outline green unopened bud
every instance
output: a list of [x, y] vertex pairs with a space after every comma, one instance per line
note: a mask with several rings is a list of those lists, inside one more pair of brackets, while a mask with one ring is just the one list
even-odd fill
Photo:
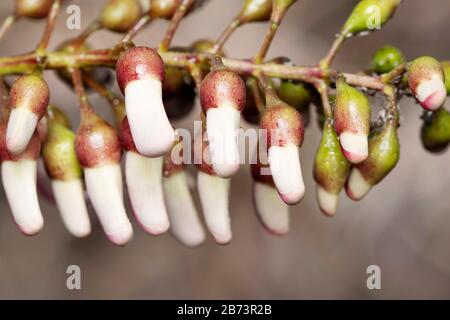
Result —
[[140, 3], [136, 0], [110, 0], [103, 9], [101, 14], [100, 21], [103, 27], [111, 31], [120, 33], [124, 33], [131, 29], [140, 18], [142, 13]]
[[245, 0], [243, 7], [239, 15], [239, 22], [242, 23], [268, 21], [270, 18], [272, 10], [272, 0]]
[[356, 201], [362, 199], [370, 190], [374, 186], [380, 182], [396, 165], [399, 159], [400, 153], [400, 148], [397, 133], [397, 127], [394, 121], [388, 121], [380, 132], [376, 133], [370, 138], [369, 145], [369, 157], [363, 162], [354, 166], [351, 171], [346, 187], [346, 192], [349, 197]]
[[75, 143], [75, 133], [65, 125], [65, 119], [60, 116], [63, 115], [61, 110], [52, 107], [48, 117], [48, 133], [47, 138], [43, 146], [43, 157], [46, 168], [49, 175], [52, 180], [68, 181], [81, 178], [82, 174], [82, 170], [76, 155], [74, 141]]
[[389, 72], [396, 68], [398, 66], [405, 62], [404, 54], [398, 49], [392, 46], [384, 46], [375, 52], [372, 62], [372, 68], [376, 73], [381, 74]]
[[424, 56], [418, 58], [411, 62], [408, 68], [408, 82], [411, 92], [424, 109], [432, 111], [436, 110], [444, 104], [447, 94], [447, 90], [444, 81], [444, 71], [441, 63], [433, 57]]
[[53, 121], [58, 123], [62, 125], [67, 128], [71, 127], [69, 118], [65, 112], [59, 108], [56, 107], [52, 105], [49, 105], [47, 109], [47, 117], [48, 121]]
[[440, 108], [432, 114], [430, 118], [425, 120], [422, 126], [421, 133], [421, 138], [423, 145], [428, 151], [433, 152], [438, 152], [442, 151], [446, 149], [450, 142], [450, 113], [444, 108]]
[[339, 194], [345, 184], [350, 168], [350, 164], [341, 151], [338, 138], [331, 123], [326, 123], [323, 129], [323, 133], [321, 142], [316, 154], [314, 165], [314, 178], [317, 183], [317, 197], [320, 209], [325, 214], [329, 216], [335, 215], [337, 207]]
[[446, 89], [447, 91], [447, 95], [450, 95], [450, 61], [447, 61], [442, 63], [442, 66], [444, 70], [445, 84]]
[[343, 78], [339, 78], [337, 84], [336, 101], [334, 111], [334, 126], [340, 140], [340, 144], [345, 155], [348, 160], [353, 163], [359, 163], [365, 160], [368, 155], [368, 143], [367, 139], [370, 130], [371, 110], [370, 104], [366, 96], [356, 89], [348, 85]]
[[306, 127], [309, 123], [310, 115], [310, 110], [311, 96], [310, 92], [304, 83], [285, 80], [282, 80], [280, 85], [278, 88], [278, 94], [281, 100], [295, 108], [302, 114], [303, 120]]
[[372, 31], [378, 29], [390, 19], [401, 2], [403, 0], [361, 0], [355, 7], [341, 30], [341, 33], [347, 36], [360, 33]]

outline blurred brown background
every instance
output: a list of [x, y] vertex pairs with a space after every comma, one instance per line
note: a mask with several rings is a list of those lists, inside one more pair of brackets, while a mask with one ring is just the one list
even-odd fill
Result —
[[[450, 196], [450, 156], [448, 152], [437, 156], [425, 152], [419, 140], [420, 110], [411, 100], [402, 100], [401, 159], [396, 169], [361, 202], [355, 204], [342, 195], [337, 218], [331, 219], [323, 218], [317, 208], [311, 171], [313, 157], [321, 135], [314, 121], [308, 129], [302, 153], [303, 168], [307, 190], [306, 196], [301, 204], [292, 208], [292, 226], [289, 236], [278, 238], [267, 234], [256, 218], [251, 203], [249, 169], [244, 166], [232, 183], [231, 206], [234, 240], [226, 247], [217, 246], [210, 237], [204, 245], [196, 249], [186, 249], [168, 234], [160, 237], [148, 236], [135, 225], [135, 237], [125, 248], [117, 248], [108, 243], [98, 226], [88, 239], [76, 240], [67, 233], [54, 207], [41, 200], [46, 225], [41, 234], [32, 238], [22, 236], [13, 223], [2, 191], [0, 197], [0, 298], [91, 298], [200, 299], [258, 298], [276, 299], [319, 298], [355, 298], [368, 299], [391, 298], [450, 298]], [[383, 31], [349, 41], [338, 55], [336, 67], [355, 72], [366, 67], [374, 50], [387, 43], [397, 45], [410, 59], [426, 53], [440, 59], [450, 59], [450, 52], [446, 34], [449, 28], [450, 4], [447, 0], [407, 0]], [[298, 64], [316, 63], [326, 51], [335, 34], [357, 0], [300, 0], [288, 14], [272, 47], [269, 56], [288, 55]], [[240, 8], [240, 0], [212, 0], [200, 11], [188, 17], [175, 37], [174, 45], [186, 45], [199, 38], [215, 38]], [[43, 24], [21, 21], [0, 44], [0, 55], [11, 55], [31, 50], [38, 41]], [[231, 57], [249, 57], [256, 52], [265, 31], [265, 25], [256, 24], [242, 28], [230, 41], [225, 49]], [[73, 113], [73, 124], [77, 123], [77, 103], [73, 94], [48, 73], [53, 103]], [[163, 35], [167, 23], [158, 21], [136, 39], [138, 44], [156, 45]], [[74, 0], [69, 2], [81, 5], [83, 28], [92, 20], [105, 1]], [[73, 264], [80, 265], [82, 272], [82, 291], [66, 290], [66, 267]], [[366, 268], [373, 264], [381, 266], [382, 290], [369, 291], [366, 286]], [[52, 47], [79, 32], [65, 28], [64, 13], [52, 40]], [[111, 46], [119, 36], [101, 31], [89, 41], [99, 48]], [[10, 12], [13, 1], [0, 1], [0, 21]], [[94, 96], [91, 100], [103, 114], [108, 114], [108, 107], [101, 98]], [[175, 123], [176, 127], [190, 127], [198, 112], [194, 111], [188, 119]]]

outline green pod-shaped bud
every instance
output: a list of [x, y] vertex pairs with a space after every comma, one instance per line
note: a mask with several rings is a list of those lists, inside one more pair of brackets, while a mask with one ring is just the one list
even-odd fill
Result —
[[450, 95], [450, 61], [445, 61], [447, 62], [443, 62], [442, 65], [444, 72], [445, 82], [445, 86], [447, 91], [447, 95]]
[[114, 32], [122, 33], [126, 32], [133, 27], [140, 18], [142, 14], [141, 10], [141, 6], [137, 0], [110, 0], [103, 9], [101, 13], [100, 20], [102, 26], [107, 29]]
[[48, 122], [48, 134], [42, 150], [43, 159], [49, 176], [52, 180], [67, 181], [78, 179], [80, 179], [82, 175], [82, 170], [76, 155], [74, 141], [75, 143], [75, 133], [61, 122], [59, 116], [54, 117], [50, 116]]
[[271, 15], [272, 11], [272, 0], [245, 0], [241, 11], [238, 18], [240, 23], [258, 22], [262, 21], [266, 21], [270, 20]]
[[423, 145], [428, 151], [433, 152], [438, 152], [442, 151], [446, 149], [450, 142], [450, 113], [444, 108], [440, 108], [432, 114], [430, 118], [425, 120], [422, 126], [421, 131], [421, 138]]
[[369, 157], [363, 162], [354, 166], [351, 171], [349, 178], [346, 185], [346, 192], [349, 197], [356, 201], [362, 199], [370, 190], [374, 186], [380, 182], [396, 165], [400, 156], [400, 147], [397, 132], [397, 126], [395, 121], [388, 121], [380, 131], [372, 135], [369, 142]]
[[315, 157], [314, 168], [314, 178], [317, 183], [317, 195], [319, 206], [324, 214], [332, 217], [336, 212], [339, 194], [345, 184], [350, 168], [350, 164], [341, 151], [339, 141], [332, 125], [327, 122], [324, 126], [321, 142]]
[[422, 56], [411, 62], [408, 67], [408, 81], [409, 89], [416, 99], [424, 109], [431, 111], [437, 110], [439, 108], [444, 104], [447, 94], [447, 90], [444, 81], [444, 70], [441, 62], [430, 56]]
[[381, 28], [393, 15], [402, 0], [361, 0], [355, 7], [347, 20], [341, 29], [341, 33], [346, 36], [375, 30]]
[[379, 74], [390, 72], [398, 66], [405, 62], [404, 54], [398, 49], [392, 46], [387, 45], [377, 50], [374, 55], [372, 61], [372, 67], [373, 71]]
[[287, 80], [282, 80], [278, 89], [278, 94], [281, 100], [295, 108], [302, 114], [303, 120], [306, 127], [309, 123], [310, 115], [310, 110], [311, 96], [310, 92], [304, 83], [291, 81]]
[[47, 118], [51, 123], [51, 121], [56, 122], [67, 128], [71, 128], [70, 120], [65, 112], [59, 108], [56, 107], [52, 105], [49, 105], [47, 109]]
[[341, 146], [345, 156], [351, 163], [358, 163], [363, 161], [367, 158], [368, 152], [368, 143], [367, 138], [370, 132], [371, 110], [370, 104], [366, 96], [358, 90], [348, 85], [342, 77], [337, 80], [336, 101], [334, 111], [334, 125], [336, 132], [339, 137]]

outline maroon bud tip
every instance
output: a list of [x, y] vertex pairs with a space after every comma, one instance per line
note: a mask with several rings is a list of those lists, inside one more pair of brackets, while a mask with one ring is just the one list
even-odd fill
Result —
[[164, 79], [164, 63], [160, 55], [154, 49], [140, 46], [142, 47], [133, 47], [122, 53], [117, 62], [116, 72], [117, 82], [123, 94], [126, 87], [129, 82], [149, 77], [156, 78], [162, 82]]
[[11, 89], [9, 98], [8, 105], [11, 110], [16, 108], [23, 107], [28, 109], [38, 116], [38, 120], [43, 116], [49, 103], [49, 99], [50, 95], [49, 88], [45, 80], [38, 76], [34, 75], [26, 75], [19, 78], [13, 85]]

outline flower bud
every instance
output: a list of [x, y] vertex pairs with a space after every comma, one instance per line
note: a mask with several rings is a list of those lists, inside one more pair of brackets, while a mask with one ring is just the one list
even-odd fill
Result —
[[421, 138], [423, 145], [428, 151], [433, 152], [438, 152], [442, 151], [446, 149], [450, 142], [450, 113], [444, 108], [440, 108], [431, 115], [429, 119], [425, 119], [421, 131]]
[[344, 186], [350, 170], [350, 164], [341, 151], [338, 138], [332, 125], [326, 122], [323, 129], [322, 140], [315, 156], [314, 169], [314, 178], [317, 183], [317, 197], [320, 209], [326, 216], [335, 216], [337, 207], [339, 194]]
[[36, 235], [43, 227], [44, 221], [39, 205], [37, 193], [37, 160], [39, 157], [41, 144], [37, 132], [34, 132], [24, 152], [19, 155], [10, 154], [7, 149], [6, 138], [6, 125], [4, 123], [0, 125], [0, 152], [1, 172], [3, 185], [8, 202], [11, 209], [14, 220], [19, 229], [26, 235]]
[[[160, 18], [170, 20], [175, 13], [178, 7], [182, 4], [182, 0], [153, 0], [151, 1], [150, 12], [150, 16], [153, 18]], [[195, 7], [191, 7], [187, 9], [190, 10], [194, 8]], [[198, 2], [200, 1], [195, 1]]]
[[239, 19], [240, 23], [257, 22], [270, 20], [271, 15], [272, 11], [272, 0], [245, 0], [241, 11], [239, 15]]
[[447, 92], [447, 95], [450, 95], [450, 63], [448, 60], [447, 62], [443, 62], [442, 65], [444, 72], [445, 84]]
[[355, 7], [341, 30], [341, 33], [349, 36], [355, 34], [371, 31], [378, 29], [383, 25], [391, 18], [402, 1], [403, 0], [361, 0]]
[[270, 232], [275, 235], [284, 235], [288, 233], [290, 220], [289, 211], [289, 207], [281, 200], [276, 188], [271, 174], [269, 165], [261, 163], [260, 154], [263, 151], [258, 147], [255, 157], [257, 162], [251, 164], [251, 171], [253, 179], [253, 200], [256, 212], [263, 226]]
[[10, 115], [6, 135], [7, 150], [13, 154], [19, 154], [23, 152], [27, 146], [36, 128], [39, 121], [44, 115], [48, 105], [50, 95], [48, 86], [44, 79], [36, 75], [26, 75], [19, 78], [13, 85], [11, 89], [8, 104], [10, 111]]
[[143, 47], [134, 47], [121, 54], [117, 63], [116, 71], [118, 84], [125, 96], [125, 102], [127, 115], [130, 126], [132, 136], [138, 151], [141, 155], [151, 157], [161, 156], [171, 149], [174, 139], [174, 131], [168, 119], [163, 105], [162, 96], [162, 83], [164, 79], [164, 64], [158, 53], [154, 49]]
[[399, 159], [399, 144], [396, 125], [393, 121], [389, 121], [380, 132], [375, 133], [370, 139], [369, 144], [369, 157], [363, 162], [353, 166], [350, 173], [346, 186], [346, 193], [351, 199], [357, 201], [363, 198], [370, 190], [374, 186], [380, 182], [395, 166]]
[[364, 161], [368, 155], [368, 135], [370, 130], [371, 108], [367, 97], [361, 92], [347, 84], [341, 77], [337, 82], [336, 101], [334, 111], [334, 125], [336, 132], [339, 137], [341, 148], [346, 158], [353, 163], [358, 163]]
[[48, 133], [47, 138], [43, 146], [43, 158], [46, 169], [51, 181], [54, 197], [66, 228], [76, 237], [85, 237], [90, 233], [91, 227], [84, 197], [84, 192], [82, 178], [82, 169], [76, 155], [75, 148], [75, 133], [69, 128], [66, 117], [60, 109], [51, 106], [48, 112]]
[[15, 15], [18, 17], [24, 17], [32, 19], [42, 19], [47, 17], [49, 13], [52, 6], [53, 0], [15, 0]]
[[311, 96], [309, 91], [303, 83], [286, 80], [282, 80], [280, 85], [278, 89], [278, 95], [282, 101], [293, 107], [302, 114], [303, 119], [305, 127], [309, 124], [310, 112], [309, 108], [311, 101]]
[[268, 151], [270, 168], [276, 188], [284, 202], [291, 205], [298, 203], [303, 198], [305, 189], [303, 181], [299, 156], [299, 147], [302, 145], [304, 137], [304, 127], [301, 115], [294, 108], [287, 105], [280, 101], [274, 101], [273, 104], [269, 104], [261, 120], [261, 128], [266, 131], [266, 140]]
[[245, 104], [246, 91], [244, 82], [238, 74], [229, 70], [219, 68], [209, 73], [203, 81], [200, 90], [200, 98], [203, 111], [206, 115], [206, 126], [213, 168], [217, 175], [221, 177], [229, 177], [236, 173], [239, 168], [239, 155], [237, 141], [237, 137], [240, 120], [240, 116]]
[[140, 18], [142, 13], [140, 3], [136, 0], [109, 0], [105, 6], [102, 10], [100, 18], [100, 22], [103, 27], [111, 31], [120, 33], [124, 33], [131, 29]]
[[150, 158], [140, 155], [137, 150], [133, 141], [128, 121], [126, 117], [123, 122], [121, 133], [121, 140], [123, 148], [126, 150], [125, 159], [125, 173], [129, 196], [134, 213], [139, 223], [146, 232], [156, 236], [165, 233], [169, 227], [169, 222], [164, 200], [162, 185], [163, 157]]
[[114, 129], [102, 119], [91, 111], [84, 111], [87, 113], [82, 116], [82, 121], [75, 138], [75, 150], [80, 163], [83, 168], [87, 191], [90, 199], [107, 236], [115, 245], [123, 245], [131, 239], [133, 232], [131, 224], [126, 214], [123, 199], [123, 193], [122, 176], [120, 167], [121, 151], [120, 142]]
[[441, 63], [432, 57], [424, 56], [414, 60], [409, 66], [408, 71], [408, 82], [411, 92], [424, 109], [432, 111], [436, 110], [444, 104], [447, 93], [444, 81], [444, 72]]
[[398, 49], [392, 46], [387, 45], [377, 50], [374, 55], [372, 61], [372, 68], [376, 73], [381, 74], [390, 72], [398, 66], [405, 62], [404, 54]]
[[164, 162], [164, 170], [163, 187], [166, 206], [169, 217], [171, 233], [182, 243], [190, 247], [195, 247], [204, 242], [206, 236], [197, 211], [189, 188], [184, 164], [174, 163], [172, 159], [172, 155], [175, 151], [178, 155], [182, 156], [183, 148], [182, 141], [175, 143], [170, 154], [166, 154]]

